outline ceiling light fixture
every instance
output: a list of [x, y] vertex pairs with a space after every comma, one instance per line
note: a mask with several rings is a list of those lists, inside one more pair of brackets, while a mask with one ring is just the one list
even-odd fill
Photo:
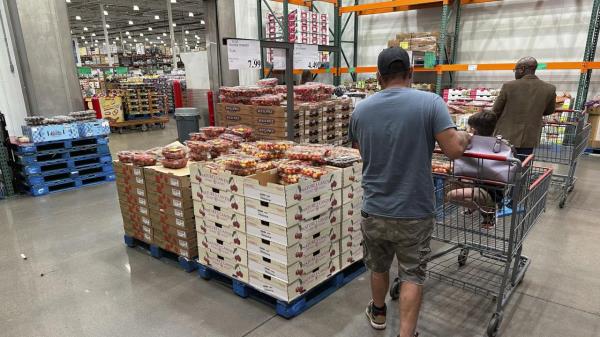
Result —
[[152, 31], [152, 27], [148, 27], [148, 31]]
[[106, 24], [106, 28], [110, 28], [110, 25], [108, 24]]
[[126, 35], [130, 35], [130, 34], [127, 30], [125, 33]]
[[96, 36], [96, 34], [94, 33], [90, 34], [93, 36]]
[[134, 42], [137, 42], [137, 39], [134, 39]]
[[206, 21], [202, 20], [199, 22], [203, 25], [206, 23], [204, 22]]
[[186, 29], [185, 34], [189, 34], [189, 30], [187, 30]]
[[84, 40], [85, 40], [85, 36], [81, 36], [81, 39]]
[[128, 39], [132, 39], [132, 36], [128, 36]]
[[172, 26], [175, 27], [178, 25], [175, 23], [173, 23]]
[[193, 12], [189, 12], [188, 16], [190, 17], [194, 17], [194, 13]]
[[98, 43], [98, 40], [96, 38], [95, 43]]
[[66, 0], [66, 3], [71, 3], [71, 0]]
[[135, 5], [133, 5], [133, 10], [135, 11], [139, 11], [139, 6]]
[[154, 19], [159, 20], [160, 19], [159, 15], [155, 15], [154, 18]]
[[119, 41], [119, 37], [116, 37], [115, 40], [118, 41]]
[[167, 35], [164, 31], [162, 35], [166, 37]]
[[106, 16], [108, 16], [108, 12], [105, 10], [104, 9], [103, 14]]
[[157, 36], [157, 40], [160, 40], [161, 39], [160, 36]]
[[148, 38], [145, 38], [145, 41], [148, 41]]
[[87, 27], [83, 27], [83, 31], [88, 31], [88, 28]]
[[143, 37], [145, 35], [142, 33], [140, 33], [139, 36]]
[[177, 1], [175, 0], [170, 0], [171, 3], [177, 3]]
[[129, 25], [133, 25], [133, 21], [131, 20], [129, 20], [128, 23]]
[[78, 15], [74, 18], [79, 21], [81, 20], [81, 16]]

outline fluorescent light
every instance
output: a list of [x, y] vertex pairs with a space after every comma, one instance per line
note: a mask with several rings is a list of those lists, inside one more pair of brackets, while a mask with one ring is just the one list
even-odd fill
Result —
[[202, 20], [199, 22], [203, 25], [206, 23], [204, 22], [206, 21]]
[[129, 36], [128, 35], [128, 39], [131, 39], [133, 37]]
[[131, 20], [129, 20], [128, 23], [129, 25], [133, 25], [133, 21]]
[[163, 31], [163, 36], [167, 37], [166, 36], [168, 35], [164, 32]]
[[74, 18], [79, 21], [81, 20], [81, 16], [78, 15]]
[[126, 35], [130, 35], [130, 34], [127, 30], [125, 33]]
[[148, 41], [148, 38], [145, 38], [145, 41]]
[[83, 42], [87, 45], [88, 43], [88, 41]]
[[185, 34], [189, 34], [189, 30], [187, 30], [186, 29]]
[[199, 39], [199, 36], [197, 35], [194, 36], [196, 37], [194, 38]]
[[142, 33], [140, 33], [139, 36], [141, 36], [141, 37], [145, 35]]
[[96, 34], [94, 33], [92, 33], [91, 36], [96, 36]]
[[159, 20], [160, 19], [159, 15], [155, 15], [154, 18], [154, 19]]
[[116, 37], [115, 40], [118, 41], [119, 41], [119, 37]]
[[104, 9], [103, 13], [106, 17], [108, 14], [109, 13], [105, 10]]
[[188, 16], [190, 17], [194, 17], [194, 13], [193, 12], [189, 12]]
[[110, 25], [108, 24], [106, 24], [106, 28], [110, 28]]
[[152, 27], [148, 27], [148, 31], [152, 31]]
[[160, 36], [157, 36], [157, 40], [160, 40], [161, 39]]
[[177, 3], [177, 1], [175, 0], [170, 0], [171, 3]]
[[98, 43], [98, 40], [96, 38], [95, 42]]
[[134, 39], [134, 42], [137, 42], [137, 39]]
[[133, 10], [135, 11], [139, 11], [139, 6], [135, 5], [133, 5]]
[[88, 28], [87, 27], [83, 27], [83, 31], [88, 31]]
[[66, 3], [71, 3], [71, 0], [66, 0]]
[[93, 45], [97, 47], [99, 45], [96, 43]]
[[175, 23], [173, 23], [172, 26], [175, 27], [178, 25]]

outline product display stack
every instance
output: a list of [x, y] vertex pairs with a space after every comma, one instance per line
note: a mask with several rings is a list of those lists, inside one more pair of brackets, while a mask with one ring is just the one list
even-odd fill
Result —
[[[329, 45], [329, 19], [328, 14], [299, 9], [289, 12], [288, 17], [288, 37], [290, 43], [296, 43], [318, 45]], [[265, 32], [265, 37], [270, 40], [283, 41], [283, 31], [278, 22], [283, 22], [283, 15], [277, 17], [270, 12], [266, 17]], [[267, 61], [272, 63], [273, 57], [273, 49], [267, 49]], [[329, 55], [325, 52], [321, 54], [321, 62], [329, 62]]]
[[353, 163], [343, 169], [342, 207], [341, 254], [341, 269], [363, 258], [363, 251], [362, 242], [363, 238], [360, 225], [362, 204], [363, 190], [361, 186], [362, 176], [362, 163]]
[[257, 289], [276, 298], [289, 302], [320, 283], [340, 270], [341, 195], [342, 169], [328, 166], [315, 167], [307, 165], [305, 160], [324, 161], [325, 150], [321, 147], [311, 147], [295, 146], [287, 152], [288, 158], [298, 158], [279, 165], [278, 169], [257, 174], [246, 178], [244, 183], [249, 277], [249, 283]]
[[323, 109], [320, 104], [315, 102], [313, 103], [303, 103], [299, 105], [300, 112], [303, 117], [301, 117], [301, 122], [304, 126], [304, 134], [302, 140], [304, 143], [308, 143], [317, 144], [322, 142], [323, 134]]
[[245, 173], [241, 169], [230, 171], [214, 163], [204, 162], [191, 163], [190, 169], [191, 174], [194, 210], [197, 232], [199, 257], [198, 262], [202, 265], [206, 266], [237, 280], [248, 283], [248, 257], [246, 245], [246, 225], [243, 177], [235, 174]]
[[[133, 163], [133, 153], [128, 153], [123, 152], [119, 153], [119, 160], [112, 163], [116, 174], [116, 182], [117, 190], [123, 222], [125, 235], [129, 236], [149, 244], [153, 244], [153, 229], [150, 217], [148, 194], [146, 188], [146, 180], [144, 174], [144, 168]], [[141, 164], [145, 164], [140, 160], [143, 158], [137, 158], [136, 163]]]
[[161, 152], [163, 158], [161, 162], [162, 166], [152, 166], [144, 168], [144, 173], [148, 195], [150, 215], [150, 220], [153, 230], [153, 239], [155, 244], [165, 250], [190, 259], [198, 257], [196, 228], [194, 218], [190, 173], [186, 151], [182, 145], [171, 144], [163, 148]]
[[349, 98], [345, 99], [335, 100], [335, 137], [331, 143], [332, 144], [342, 146], [349, 145], [348, 136], [348, 129], [351, 115], [353, 107], [352, 99]]
[[124, 107], [125, 119], [132, 119], [147, 118], [156, 115], [160, 115], [165, 113], [166, 101], [166, 96], [161, 95], [157, 92], [153, 83], [121, 83], [119, 86], [122, 92], [124, 103]]

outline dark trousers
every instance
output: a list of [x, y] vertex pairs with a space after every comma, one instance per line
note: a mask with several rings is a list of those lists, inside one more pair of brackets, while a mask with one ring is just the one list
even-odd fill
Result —
[[532, 148], [516, 148], [516, 152], [517, 158], [521, 160], [525, 160], [528, 156], [532, 154], [534, 149]]

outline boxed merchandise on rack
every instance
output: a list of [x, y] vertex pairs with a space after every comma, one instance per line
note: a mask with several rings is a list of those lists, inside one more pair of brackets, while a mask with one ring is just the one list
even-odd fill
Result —
[[143, 168], [135, 166], [131, 163], [125, 163], [121, 161], [114, 161], [113, 166], [115, 171], [117, 190], [123, 221], [125, 234], [147, 243], [153, 243], [153, 228], [150, 219], [150, 213]]

